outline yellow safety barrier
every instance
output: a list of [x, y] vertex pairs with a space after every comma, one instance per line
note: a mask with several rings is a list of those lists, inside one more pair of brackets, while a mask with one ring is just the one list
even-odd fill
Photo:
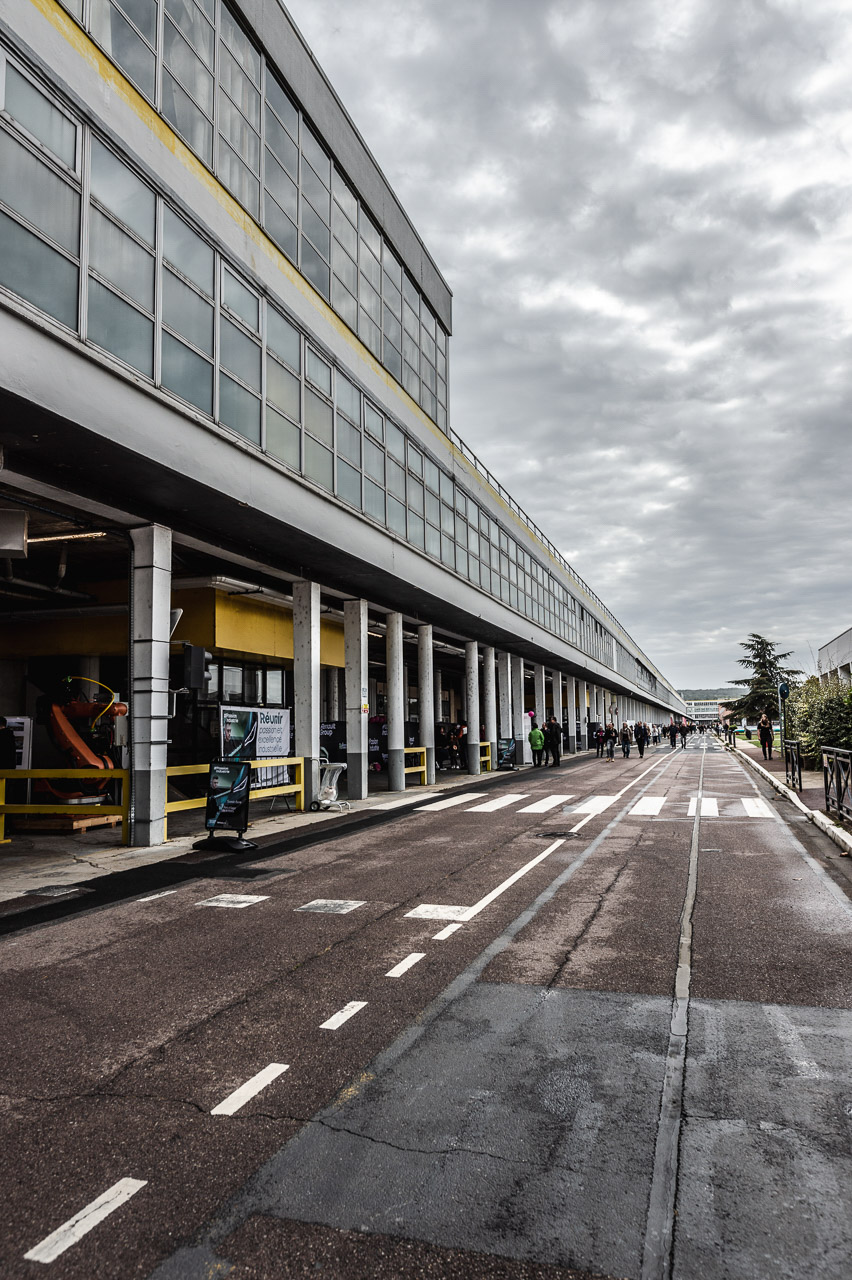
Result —
[[[10, 843], [5, 834], [5, 816], [14, 814], [31, 815], [62, 815], [66, 817], [116, 816], [121, 818], [121, 842], [126, 845], [130, 842], [129, 815], [129, 773], [125, 770], [81, 769], [61, 768], [57, 769], [20, 769], [0, 771], [0, 844]], [[57, 802], [49, 803], [5, 804], [7, 780], [47, 780], [52, 779], [97, 780], [102, 783], [106, 778], [111, 782], [117, 781], [121, 783], [121, 804], [74, 804]]]
[[490, 743], [480, 743], [480, 766], [483, 771], [492, 771], [491, 750], [491, 744]]
[[411, 766], [407, 766], [403, 769], [405, 774], [420, 774], [421, 785], [427, 785], [426, 747], [410, 747], [404, 749], [404, 755], [417, 754], [419, 760], [418, 764]]
[[[296, 811], [304, 812], [304, 757], [283, 757], [281, 758], [265, 758], [248, 762], [252, 770], [280, 766], [293, 766], [296, 780], [292, 783], [254, 789], [249, 792], [249, 800], [282, 795], [295, 795]], [[167, 801], [165, 806], [166, 822], [166, 834], [169, 813], [206, 807], [206, 795], [190, 799], [177, 801]], [[192, 765], [168, 766], [166, 770], [167, 779], [172, 777], [209, 774], [209, 763]]]

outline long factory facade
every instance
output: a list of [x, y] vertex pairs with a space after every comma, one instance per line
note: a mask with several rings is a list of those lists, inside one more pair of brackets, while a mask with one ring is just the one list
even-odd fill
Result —
[[[0, 12], [0, 553], [6, 570], [0, 578], [0, 714], [32, 718], [34, 761], [55, 763], [38, 724], [38, 702], [61, 681], [101, 682], [129, 703], [128, 723], [118, 736], [132, 768], [135, 844], [163, 840], [167, 764], [200, 762], [216, 756], [220, 705], [291, 709], [295, 754], [305, 757], [313, 796], [325, 725], [343, 725], [350, 799], [365, 796], [381, 724], [389, 788], [404, 789], [406, 745], [424, 746], [433, 778], [436, 725], [465, 721], [470, 770], [480, 770], [480, 743], [514, 736], [525, 752], [529, 710], [566, 722], [573, 750], [585, 748], [590, 725], [612, 719], [661, 721], [686, 712], [677, 692], [452, 428], [448, 400], [452, 293], [364, 142], [278, 0], [20, 0]], [[177, 666], [185, 642], [210, 653], [204, 688], [184, 691]]]

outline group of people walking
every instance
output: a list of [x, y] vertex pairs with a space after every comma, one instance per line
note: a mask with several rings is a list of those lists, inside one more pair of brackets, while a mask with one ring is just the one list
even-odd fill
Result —
[[555, 716], [550, 716], [540, 728], [537, 721], [533, 720], [528, 738], [535, 767], [556, 767], [560, 765], [563, 740], [563, 728], [558, 723]]

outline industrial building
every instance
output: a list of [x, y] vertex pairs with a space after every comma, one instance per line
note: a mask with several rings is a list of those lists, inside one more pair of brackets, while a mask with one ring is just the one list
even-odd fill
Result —
[[[404, 789], [406, 747], [423, 746], [432, 779], [436, 724], [465, 720], [469, 768], [480, 770], [481, 743], [514, 736], [525, 751], [528, 710], [566, 721], [573, 750], [584, 747], [589, 725], [612, 718], [662, 720], [685, 714], [684, 702], [622, 626], [457, 434], [450, 417], [451, 289], [284, 8], [270, 0], [22, 0], [0, 17], [0, 552], [0, 714], [28, 722], [34, 768], [64, 761], [45, 706], [107, 706], [97, 682], [129, 706], [123, 721], [112, 717], [111, 751], [131, 768], [134, 843], [163, 840], [168, 765], [195, 764], [218, 755], [221, 705], [291, 710], [294, 753], [306, 760], [309, 795], [316, 791], [322, 731], [338, 725], [345, 741], [350, 799], [366, 795], [370, 763], [386, 762], [390, 789]], [[186, 642], [210, 653], [202, 688], [189, 688], [181, 665]], [[77, 729], [90, 747], [103, 727], [99, 710]]]

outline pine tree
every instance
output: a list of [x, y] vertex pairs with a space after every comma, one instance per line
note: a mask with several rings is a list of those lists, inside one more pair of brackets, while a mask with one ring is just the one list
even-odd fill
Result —
[[727, 705], [732, 718], [756, 720], [765, 712], [772, 718], [777, 715], [778, 701], [778, 685], [784, 680], [794, 685], [796, 677], [803, 673], [797, 669], [785, 668], [782, 664], [793, 652], [776, 653], [777, 644], [756, 633], [751, 633], [747, 641], [740, 643], [746, 651], [746, 656], [738, 660], [739, 665], [751, 669], [749, 677], [730, 681], [735, 686], [744, 688], [748, 691], [734, 702]]

